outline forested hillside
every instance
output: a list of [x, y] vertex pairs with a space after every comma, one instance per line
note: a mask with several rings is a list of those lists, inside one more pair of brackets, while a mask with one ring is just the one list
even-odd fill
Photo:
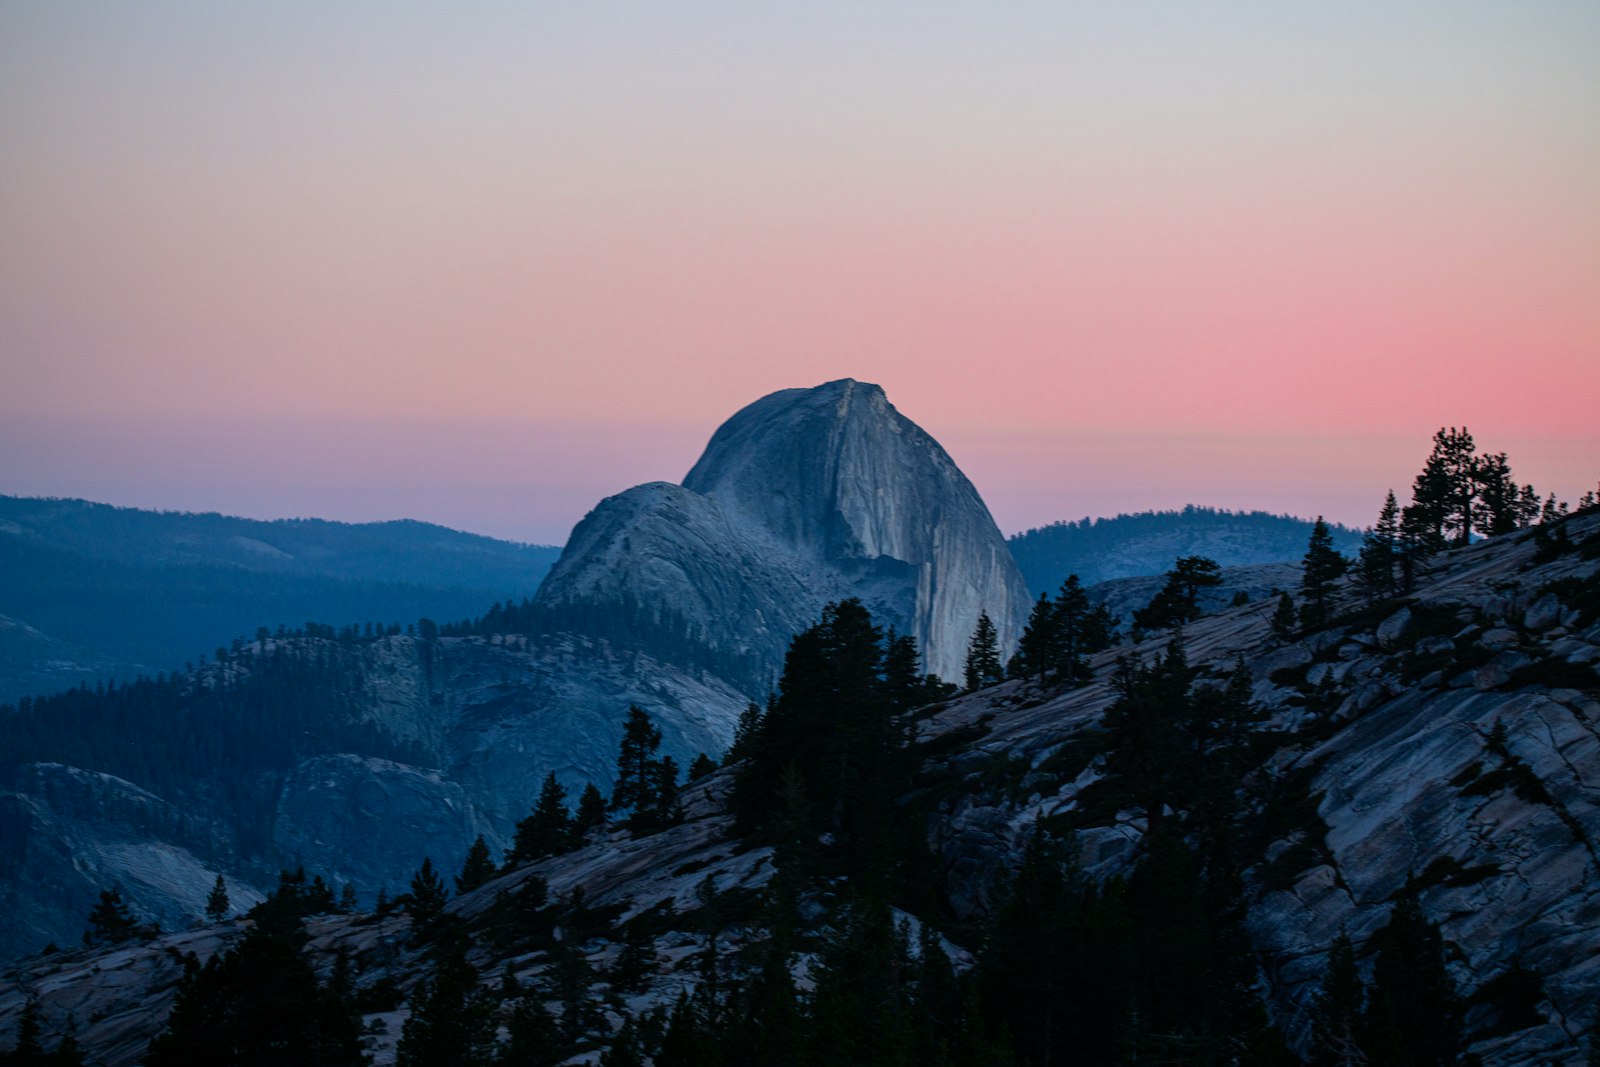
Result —
[[555, 547], [513, 544], [411, 520], [357, 525], [305, 518], [264, 522], [218, 515], [150, 511], [71, 500], [0, 497], [0, 701], [55, 691], [87, 681], [172, 669], [258, 627], [299, 626], [311, 619], [341, 624], [474, 616], [495, 600], [532, 594], [559, 553]]
[[[1160, 574], [1183, 556], [1203, 556], [1225, 567], [1300, 559], [1313, 525], [1311, 520], [1257, 511], [1245, 512], [1189, 505], [1180, 511], [1151, 511], [1112, 517], [1056, 522], [1012, 536], [1007, 541], [1032, 594], [1053, 594], [1068, 574], [1076, 573], [1085, 586], [1113, 579]], [[1351, 554], [1359, 547], [1361, 532], [1333, 524], [1334, 548]]]

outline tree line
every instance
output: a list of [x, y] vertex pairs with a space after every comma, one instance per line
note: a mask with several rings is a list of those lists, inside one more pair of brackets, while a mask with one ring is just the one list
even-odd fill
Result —
[[[1412, 590], [1420, 564], [1446, 547], [1467, 545], [1477, 536], [1495, 536], [1535, 525], [1552, 524], [1569, 512], [1569, 505], [1550, 493], [1542, 499], [1531, 483], [1516, 484], [1506, 453], [1480, 453], [1468, 428], [1441, 427], [1434, 436], [1432, 450], [1413, 482], [1410, 502], [1402, 507], [1390, 489], [1375, 524], [1365, 535], [1359, 556], [1357, 574], [1370, 597], [1379, 598]], [[1579, 511], [1595, 506], [1597, 494], [1591, 489], [1578, 500]]]

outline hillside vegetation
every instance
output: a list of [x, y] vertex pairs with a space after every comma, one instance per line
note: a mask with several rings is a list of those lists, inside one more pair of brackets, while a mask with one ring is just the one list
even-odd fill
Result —
[[[1183, 556], [1203, 556], [1225, 567], [1298, 560], [1303, 553], [1313, 525], [1312, 520], [1257, 511], [1246, 512], [1189, 505], [1180, 511], [1154, 511], [1052, 523], [1013, 536], [1007, 541], [1032, 594], [1053, 594], [1068, 574], [1076, 573], [1085, 586], [1114, 579], [1161, 574]], [[1361, 532], [1333, 524], [1334, 547], [1351, 554], [1360, 546]]]
[[243, 634], [314, 620], [342, 624], [472, 616], [506, 595], [530, 596], [558, 554], [560, 549], [499, 541], [413, 520], [353, 525], [314, 519], [258, 521], [213, 514], [147, 511], [76, 500], [0, 497], [0, 701], [54, 692], [80, 683], [176, 668]]

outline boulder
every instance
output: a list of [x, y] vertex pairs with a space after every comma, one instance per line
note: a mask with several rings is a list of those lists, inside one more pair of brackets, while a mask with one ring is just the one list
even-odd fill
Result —
[[1485, 632], [1478, 639], [1478, 643], [1486, 648], [1496, 650], [1514, 648], [1519, 642], [1519, 636], [1516, 631], [1505, 627], [1496, 627]]
[[1301, 644], [1294, 644], [1269, 652], [1250, 663], [1252, 676], [1257, 679], [1268, 679], [1279, 670], [1294, 669], [1310, 664], [1313, 659], [1311, 652]]
[[1451, 638], [1440, 635], [1433, 635], [1419, 640], [1413, 648], [1418, 655], [1428, 656], [1455, 651], [1455, 643]]
[[1554, 627], [1561, 621], [1562, 605], [1553, 593], [1546, 593], [1533, 603], [1523, 615], [1523, 624], [1525, 628], [1535, 631], [1544, 631]]
[[1345, 700], [1335, 712], [1335, 718], [1342, 720], [1352, 718], [1371, 709], [1388, 695], [1386, 688], [1381, 682], [1366, 682], [1358, 686]]
[[1381, 622], [1374, 634], [1379, 646], [1385, 649], [1392, 650], [1400, 646], [1401, 641], [1412, 619], [1412, 611], [1408, 608], [1402, 608]]

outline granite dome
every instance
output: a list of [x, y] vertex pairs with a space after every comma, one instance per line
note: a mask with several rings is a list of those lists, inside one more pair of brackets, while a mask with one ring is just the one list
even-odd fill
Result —
[[539, 594], [544, 605], [621, 602], [663, 606], [685, 617], [710, 642], [778, 665], [790, 636], [814, 622], [824, 602], [860, 597], [881, 620], [916, 638], [929, 670], [951, 679], [961, 676], [967, 641], [981, 611], [992, 616], [1003, 646], [1014, 644], [1030, 601], [1009, 549], [975, 488], [936, 440], [896, 410], [879, 386], [843, 379], [812, 388], [780, 390], [744, 407], [718, 429], [680, 487], [654, 482], [604, 500], [579, 525]]

